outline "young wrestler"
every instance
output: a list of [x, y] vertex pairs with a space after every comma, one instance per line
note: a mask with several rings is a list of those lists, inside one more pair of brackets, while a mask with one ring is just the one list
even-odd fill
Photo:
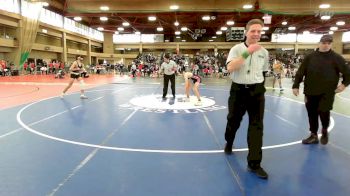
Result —
[[80, 89], [81, 94], [80, 98], [82, 99], [86, 99], [89, 98], [85, 96], [84, 93], [84, 89], [85, 85], [83, 79], [81, 75], [81, 73], [86, 72], [86, 71], [82, 62], [83, 58], [79, 56], [78, 56], [76, 61], [74, 61], [69, 70], [70, 70], [71, 73], [70, 74], [71, 79], [70, 80], [67, 87], [64, 89], [61, 95], [61, 98], [63, 98], [65, 94], [72, 85], [75, 79], [80, 82], [81, 91]]
[[273, 71], [274, 75], [273, 80], [273, 85], [272, 83], [273, 88], [273, 90], [276, 82], [276, 80], [277, 80], [279, 84], [280, 90], [281, 91], [283, 91], [282, 84], [282, 75], [284, 71], [282, 63], [278, 60], [277, 59], [273, 66]]
[[190, 72], [184, 72], [185, 85], [185, 89], [186, 95], [185, 101], [189, 102], [189, 96], [190, 86], [191, 88], [190, 80], [192, 80], [193, 84], [193, 90], [196, 96], [197, 96], [198, 102], [195, 103], [195, 106], [200, 106], [202, 105], [200, 97], [200, 94], [198, 88], [200, 84], [201, 80], [201, 78], [197, 75], [195, 75]]

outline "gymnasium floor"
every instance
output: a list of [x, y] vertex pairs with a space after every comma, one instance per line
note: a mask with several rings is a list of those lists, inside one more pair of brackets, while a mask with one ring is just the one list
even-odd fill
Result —
[[[204, 79], [200, 89], [203, 99], [203, 106], [194, 106], [195, 98], [191, 96], [191, 103], [182, 102], [184, 91], [182, 78], [178, 76], [176, 86], [177, 96], [175, 100], [169, 98], [165, 101], [161, 100], [162, 86], [162, 79], [120, 77], [111, 75], [99, 76], [94, 75], [86, 80], [88, 88], [86, 94], [90, 99], [79, 100], [78, 84], [74, 86], [63, 100], [57, 97], [67, 83], [67, 79], [53, 79], [53, 76], [38, 76], [0, 77], [0, 195], [10, 196], [15, 195], [119, 195], [133, 196], [148, 195], [156, 196], [173, 195], [205, 196], [238, 195], [291, 195], [295, 196], [324, 195], [344, 196], [350, 194], [350, 134], [349, 130], [350, 116], [350, 89], [337, 96], [332, 114], [330, 140], [329, 145], [301, 145], [300, 140], [309, 134], [306, 110], [303, 104], [303, 96], [296, 97], [292, 96], [290, 79], [284, 79], [284, 93], [271, 89], [271, 80], [267, 82], [263, 160], [262, 165], [269, 174], [269, 180], [263, 180], [248, 172], [246, 166], [247, 147], [246, 140], [247, 116], [243, 119], [234, 144], [235, 148], [233, 155], [225, 155], [222, 150], [225, 143], [224, 137], [230, 81], [223, 79]], [[168, 96], [172, 95], [169, 88]]]

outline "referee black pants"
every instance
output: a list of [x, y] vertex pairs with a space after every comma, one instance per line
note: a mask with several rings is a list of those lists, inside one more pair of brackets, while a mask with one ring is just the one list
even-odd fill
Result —
[[248, 86], [234, 83], [233, 82], [231, 86], [230, 95], [228, 101], [228, 108], [227, 123], [225, 135], [225, 139], [228, 145], [232, 146], [234, 141], [237, 130], [239, 129], [242, 118], [247, 111], [249, 118], [249, 123], [247, 135], [247, 141], [249, 150], [247, 158], [248, 164], [253, 169], [260, 167], [260, 165], [262, 158], [263, 131], [263, 119], [264, 115], [265, 99], [264, 94], [266, 90], [263, 83]]
[[171, 83], [171, 88], [173, 97], [175, 97], [175, 74], [169, 75], [164, 74], [164, 80], [163, 93], [163, 97], [166, 97], [168, 89], [169, 79]]

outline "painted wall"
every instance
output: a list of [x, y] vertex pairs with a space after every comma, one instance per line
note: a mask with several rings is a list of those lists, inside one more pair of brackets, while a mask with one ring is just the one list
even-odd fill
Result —
[[67, 48], [81, 50], [87, 51], [88, 47], [88, 45], [83, 43], [75, 42], [76, 41], [67, 40]]
[[42, 59], [46, 61], [47, 62], [51, 62], [52, 59], [57, 59], [59, 58], [58, 53], [43, 51], [35, 51], [35, 50], [30, 53], [29, 58]]
[[62, 47], [62, 42], [61, 38], [56, 37], [44, 34], [37, 34], [37, 36], [35, 42], [36, 43], [43, 44], [47, 45], [54, 46]]

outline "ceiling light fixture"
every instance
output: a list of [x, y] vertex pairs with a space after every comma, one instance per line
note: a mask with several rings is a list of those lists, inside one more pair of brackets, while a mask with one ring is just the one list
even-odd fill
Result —
[[335, 31], [339, 29], [337, 28], [339, 27], [334, 26], [330, 27], [331, 32], [332, 31]]
[[49, 6], [49, 3], [47, 2], [42, 2], [42, 6], [47, 7]]
[[118, 27], [117, 30], [120, 31], [124, 31], [124, 28], [122, 27]]
[[288, 30], [292, 30], [290, 31], [296, 30], [296, 27], [292, 26], [288, 27]]
[[186, 27], [181, 27], [181, 31], [187, 31], [189, 29]]
[[81, 21], [82, 19], [82, 18], [77, 16], [77, 17], [72, 18], [76, 21]]
[[253, 5], [249, 4], [245, 4], [244, 6], [243, 4], [243, 9], [249, 9], [253, 8]]
[[108, 18], [106, 17], [100, 17], [100, 20], [103, 21], [108, 21]]
[[97, 30], [102, 31], [105, 29], [102, 27], [98, 27]]
[[163, 31], [164, 30], [163, 27], [159, 26], [161, 27], [157, 27], [157, 31]]
[[328, 15], [323, 15], [322, 17], [321, 15], [321, 20], [328, 20], [332, 17]]
[[345, 25], [345, 22], [343, 21], [339, 21], [335, 23], [337, 24], [335, 25], [341, 26]]
[[330, 36], [331, 35], [335, 33], [333, 31], [329, 31]]
[[177, 21], [175, 21], [174, 24], [175, 26], [179, 26], [179, 22]]
[[287, 21], [284, 21], [280, 24], [285, 25], [289, 24], [288, 23]]
[[130, 26], [130, 23], [126, 22], [123, 22], [122, 25], [128, 27], [126, 26]]
[[107, 6], [102, 6], [101, 5], [100, 10], [104, 11], [108, 11], [109, 9], [109, 7]]
[[221, 31], [226, 31], [227, 29], [227, 27], [223, 26], [222, 28], [221, 26]]
[[222, 33], [222, 31], [217, 31], [216, 33], [217, 35], [221, 35]]
[[149, 16], [148, 19], [150, 21], [155, 21], [156, 19], [156, 17], [154, 16]]
[[226, 24], [232, 26], [230, 25], [234, 25], [234, 21], [230, 20], [231, 21], [227, 21]]
[[175, 31], [175, 35], [180, 35], [182, 33], [179, 31]]
[[330, 8], [330, 4], [323, 4], [319, 5], [319, 8], [324, 9]]
[[202, 16], [202, 20], [207, 21], [211, 20], [210, 19], [210, 16], [206, 15], [204, 16]]
[[179, 9], [179, 6], [177, 5], [172, 5], [169, 7], [171, 10], [175, 10]]

